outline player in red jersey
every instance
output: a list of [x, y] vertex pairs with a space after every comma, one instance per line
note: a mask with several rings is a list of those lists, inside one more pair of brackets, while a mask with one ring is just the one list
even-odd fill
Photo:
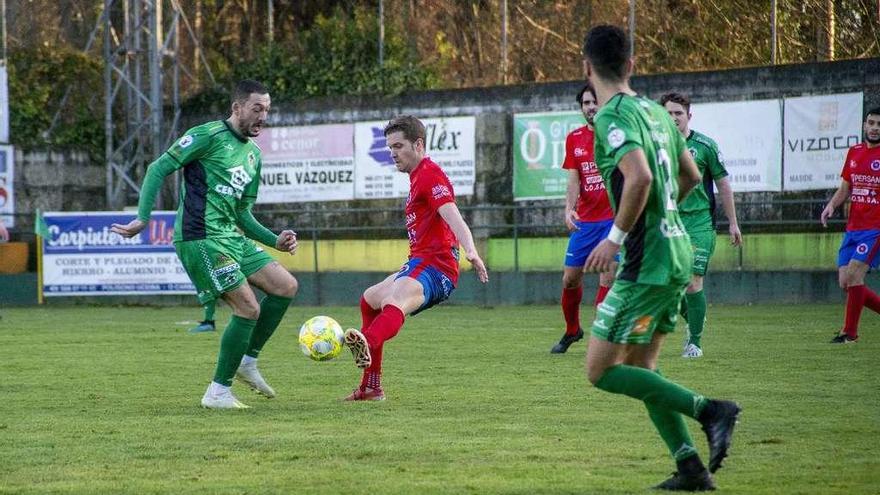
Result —
[[[565, 223], [571, 233], [564, 263], [561, 303], [566, 329], [560, 341], [551, 349], [551, 353], [565, 353], [571, 344], [582, 339], [584, 334], [580, 324], [579, 313], [583, 292], [583, 268], [588, 255], [600, 241], [606, 238], [613, 224], [613, 214], [603, 180], [596, 166], [593, 150], [594, 133], [592, 123], [598, 108], [595, 90], [588, 82], [579, 92], [576, 99], [588, 124], [569, 133], [566, 139], [565, 157], [562, 168], [568, 170], [568, 186], [566, 196]], [[599, 285], [594, 301], [594, 305], [601, 303], [613, 282], [616, 266], [615, 262], [608, 271], [599, 274]]]
[[459, 242], [464, 249], [465, 256], [473, 266], [480, 281], [485, 284], [488, 280], [487, 270], [476, 249], [471, 232], [456, 206], [453, 188], [448, 178], [441, 168], [426, 155], [424, 124], [413, 116], [400, 116], [392, 119], [384, 129], [387, 145], [398, 170], [410, 175], [410, 191], [405, 206], [406, 224], [410, 248], [409, 260], [395, 273], [365, 291], [360, 302], [362, 317], [362, 332], [352, 328], [345, 332], [345, 342], [354, 355], [357, 366], [364, 369], [360, 385], [344, 400], [383, 400], [385, 396], [380, 381], [383, 345], [397, 334], [404, 322], [405, 315], [416, 314], [447, 299], [455, 288], [459, 272]]
[[827, 227], [827, 219], [849, 198], [851, 203], [846, 232], [838, 254], [839, 285], [847, 292], [844, 328], [831, 340], [831, 343], [850, 343], [858, 340], [858, 325], [862, 310], [865, 306], [880, 314], [880, 297], [865, 285], [865, 277], [870, 268], [877, 268], [880, 263], [880, 107], [870, 110], [866, 115], [864, 123], [865, 142], [855, 145], [849, 149], [841, 174], [842, 182], [821, 214], [821, 223]]

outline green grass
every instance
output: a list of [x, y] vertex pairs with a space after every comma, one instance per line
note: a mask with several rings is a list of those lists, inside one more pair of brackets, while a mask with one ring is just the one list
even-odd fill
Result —
[[[348, 355], [327, 363], [309, 362], [296, 347], [295, 330], [306, 317], [325, 312], [350, 325], [357, 320], [355, 308], [293, 308], [261, 359], [263, 373], [280, 395], [270, 401], [234, 387], [252, 410], [223, 412], [201, 410], [197, 404], [212, 374], [218, 339], [216, 334], [188, 335], [183, 321], [199, 318], [199, 308], [84, 307], [4, 309], [0, 326], [0, 493], [368, 493], [373, 494], [426, 493], [644, 493], [674, 468], [641, 403], [591, 388], [583, 377], [583, 343], [561, 357], [547, 353], [559, 336], [561, 316], [555, 306], [493, 308], [442, 307], [410, 319], [398, 337], [386, 346], [384, 383], [389, 399], [383, 403], [341, 403], [360, 378]], [[745, 407], [730, 458], [715, 478], [722, 493], [808, 493], [839, 494], [877, 493], [880, 480], [880, 396], [876, 371], [880, 358], [880, 317], [866, 311], [861, 342], [846, 347], [825, 344], [842, 318], [842, 306], [710, 307], [705, 359], [690, 362], [679, 358], [681, 333], [671, 336], [660, 363], [666, 376], [706, 395], [736, 399]], [[689, 423], [704, 455], [705, 439], [695, 422]], [[221, 307], [218, 318], [225, 322], [229, 310]]]

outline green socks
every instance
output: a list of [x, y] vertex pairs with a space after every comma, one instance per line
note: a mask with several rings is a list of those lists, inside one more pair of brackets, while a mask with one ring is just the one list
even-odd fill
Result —
[[608, 392], [625, 395], [642, 401], [651, 406], [680, 413], [693, 418], [697, 417], [707, 402], [706, 398], [691, 391], [647, 369], [626, 365], [616, 365], [607, 369], [595, 386]]
[[[671, 410], [662, 408], [651, 403], [644, 402], [651, 420], [676, 461], [680, 461], [686, 458], [698, 454], [682, 414]], [[655, 373], [662, 377], [660, 371], [656, 369]]]
[[233, 315], [222, 336], [218, 361], [213, 381], [224, 386], [231, 386], [237, 369], [246, 351], [257, 321]]
[[254, 358], [257, 358], [262, 348], [277, 328], [284, 316], [290, 304], [292, 299], [286, 297], [271, 295], [267, 295], [262, 300], [260, 306], [260, 315], [252, 332], [246, 354]]
[[204, 305], [204, 321], [214, 321], [214, 318], [216, 306], [216, 301], [212, 301]]
[[686, 294], [684, 299], [687, 305], [688, 318], [687, 316], [689, 334], [689, 342], [701, 348], [701, 337], [703, 332], [707, 305], [705, 293], [702, 289], [700, 292]]

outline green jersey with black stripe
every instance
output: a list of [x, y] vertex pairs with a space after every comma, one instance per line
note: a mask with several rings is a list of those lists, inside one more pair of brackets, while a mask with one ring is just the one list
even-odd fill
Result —
[[692, 268], [692, 248], [679, 215], [677, 201], [678, 193], [679, 157], [685, 148], [685, 141], [664, 108], [647, 98], [619, 93], [612, 98], [596, 113], [594, 150], [598, 167], [606, 186], [613, 209], [617, 212], [624, 185], [624, 176], [617, 167], [622, 157], [633, 150], [642, 149], [653, 177], [647, 203], [627, 237], [622, 248], [622, 257], [617, 275], [618, 279], [644, 284], [657, 285], [685, 284], [690, 280]]
[[174, 238], [174, 242], [211, 238], [235, 237], [241, 234], [236, 229], [238, 212], [253, 205], [257, 198], [261, 164], [261, 152], [258, 146], [250, 139], [241, 135], [225, 121], [213, 121], [190, 129], [166, 152], [182, 170], [183, 178], [179, 201]]
[[688, 214], [706, 211], [709, 216], [714, 215], [715, 207], [714, 181], [729, 175], [724, 166], [722, 157], [717, 144], [709, 137], [696, 131], [691, 131], [686, 140], [687, 147], [692, 155], [702, 177], [701, 183], [697, 185], [679, 205], [680, 211]]

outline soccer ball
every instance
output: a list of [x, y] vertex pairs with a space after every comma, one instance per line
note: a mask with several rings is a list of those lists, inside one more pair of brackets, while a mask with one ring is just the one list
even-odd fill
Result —
[[339, 355], [343, 348], [344, 333], [341, 327], [337, 321], [327, 316], [316, 316], [304, 322], [299, 333], [299, 344], [303, 353], [310, 358], [317, 361], [323, 361], [332, 359]]

